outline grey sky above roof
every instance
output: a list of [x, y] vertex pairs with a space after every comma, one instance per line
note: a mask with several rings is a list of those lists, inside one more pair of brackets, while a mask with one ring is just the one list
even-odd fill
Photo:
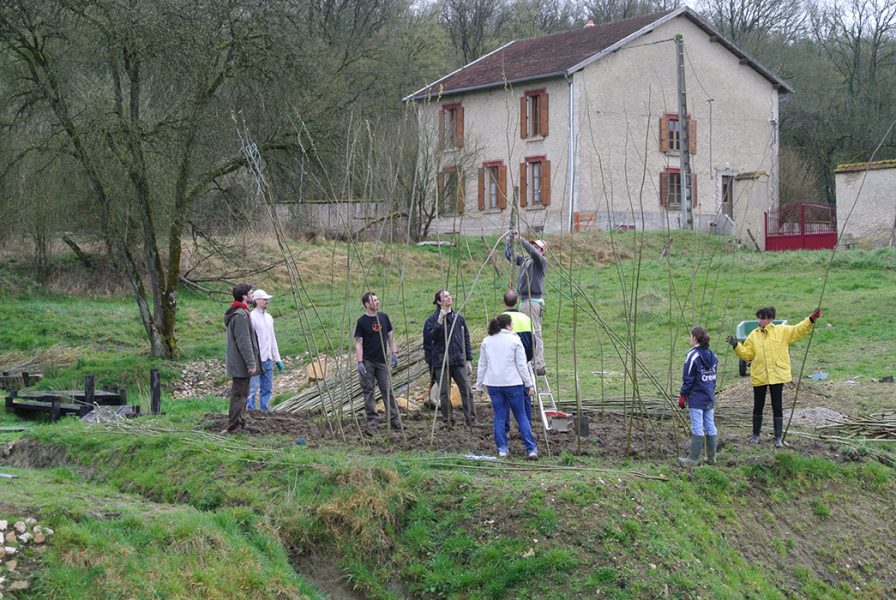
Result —
[[601, 25], [590, 26], [575, 30], [541, 37], [513, 41], [420, 89], [406, 97], [406, 101], [453, 94], [531, 80], [561, 76], [570, 73], [572, 69], [627, 40], [647, 33], [667, 20], [683, 14], [776, 86], [788, 92], [792, 90], [786, 83], [724, 37], [690, 9], [684, 7]]

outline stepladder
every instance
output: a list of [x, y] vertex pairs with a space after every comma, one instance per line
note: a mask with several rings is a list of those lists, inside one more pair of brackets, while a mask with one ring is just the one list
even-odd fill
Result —
[[548, 379], [546, 375], [536, 376], [532, 365], [530, 362], [528, 366], [530, 376], [535, 388], [535, 397], [537, 404], [541, 421], [545, 431], [568, 431], [571, 421], [569, 415], [558, 410], [554, 396]]
[[551, 414], [557, 412], [557, 404], [554, 400], [554, 395], [551, 389], [551, 385], [546, 375], [537, 376], [531, 362], [529, 364], [529, 375], [535, 388], [535, 400], [538, 404], [538, 413], [541, 418], [541, 423], [546, 432], [551, 430]]

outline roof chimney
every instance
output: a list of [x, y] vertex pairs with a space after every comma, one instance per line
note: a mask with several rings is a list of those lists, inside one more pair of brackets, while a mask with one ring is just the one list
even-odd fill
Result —
[[585, 25], [586, 29], [588, 27], [593, 27], [594, 25], [593, 19], [589, 18], [586, 23]]

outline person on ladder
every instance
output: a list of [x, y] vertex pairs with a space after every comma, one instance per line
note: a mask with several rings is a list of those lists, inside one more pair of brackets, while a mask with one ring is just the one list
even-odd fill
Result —
[[518, 230], [513, 230], [508, 237], [505, 249], [505, 256], [508, 261], [520, 267], [517, 285], [517, 291], [520, 301], [519, 311], [531, 318], [534, 336], [534, 353], [532, 361], [536, 376], [544, 376], [546, 371], [542, 333], [542, 324], [545, 308], [543, 296], [545, 274], [548, 266], [545, 255], [547, 248], [546, 243], [542, 240], [534, 240], [530, 242], [520, 238], [521, 245], [528, 255], [515, 254], [512, 249], [513, 240], [519, 236]]

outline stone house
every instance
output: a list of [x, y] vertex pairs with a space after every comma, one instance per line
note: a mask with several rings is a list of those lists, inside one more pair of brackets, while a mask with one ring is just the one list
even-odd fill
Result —
[[856, 241], [871, 245], [879, 245], [896, 243], [896, 159], [865, 163], [845, 164], [838, 165], [835, 171], [837, 213], [841, 222], [841, 238], [849, 243]]
[[[761, 237], [765, 211], [778, 205], [778, 113], [780, 96], [791, 91], [790, 86], [729, 41], [688, 7], [658, 13], [543, 37], [511, 42], [405, 97], [415, 106], [420, 130], [419, 172], [430, 181], [436, 215], [431, 231], [475, 234], [505, 230], [515, 222], [522, 229], [555, 233], [593, 228], [661, 229], [682, 228], [681, 192], [690, 197], [695, 228], [736, 234], [746, 240], [747, 230]], [[682, 125], [678, 109], [678, 55], [674, 37], [683, 36], [681, 59], [685, 71], [688, 145], [692, 178], [683, 190], [680, 174]]]

